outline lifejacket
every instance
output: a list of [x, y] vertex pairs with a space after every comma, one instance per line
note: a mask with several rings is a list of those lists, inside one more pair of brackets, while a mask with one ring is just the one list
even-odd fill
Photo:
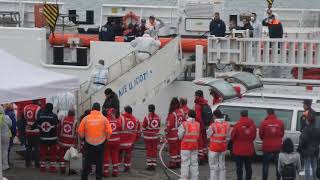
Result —
[[25, 118], [27, 124], [25, 132], [26, 132], [26, 136], [39, 136], [40, 132], [38, 128], [31, 130], [31, 127], [35, 122], [37, 118], [39, 112], [41, 108], [39, 105], [34, 104], [30, 104], [25, 106], [23, 112], [24, 116], [24, 120]]
[[200, 123], [199, 123], [195, 121], [186, 121], [181, 125], [184, 127], [185, 131], [185, 133], [181, 142], [181, 150], [197, 150], [198, 148], [198, 142], [200, 131]]
[[210, 127], [211, 128], [213, 133], [210, 138], [210, 145], [209, 147], [210, 151], [217, 152], [223, 152], [227, 150], [227, 136], [229, 128], [229, 124], [227, 122], [223, 121], [224, 122], [216, 122], [211, 124]]
[[147, 126], [143, 131], [144, 135], [144, 139], [149, 140], [153, 139], [157, 139], [159, 138], [160, 124], [160, 119], [158, 115], [154, 113], [149, 113], [149, 115], [145, 117], [145, 119], [147, 122]]
[[272, 24], [276, 25], [282, 23], [277, 19], [273, 19], [275, 20], [272, 20], [270, 24]]
[[60, 125], [59, 140], [59, 144], [64, 147], [71, 147], [75, 144], [76, 130], [76, 126], [75, 117], [73, 116], [67, 116], [61, 121]]
[[112, 129], [112, 133], [110, 139], [109, 138], [108, 143], [120, 143], [120, 133], [122, 129], [121, 123], [121, 119], [119, 118], [118, 120], [117, 118], [115, 119], [110, 118], [109, 121], [109, 123]]

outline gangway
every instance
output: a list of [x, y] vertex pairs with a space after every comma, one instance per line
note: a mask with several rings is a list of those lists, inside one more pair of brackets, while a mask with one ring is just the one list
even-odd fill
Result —
[[215, 64], [220, 64], [218, 63], [227, 64], [252, 65], [261, 66], [280, 66], [299, 67], [320, 68], [320, 40], [289, 39], [286, 38], [282, 39], [256, 38], [228, 38], [208, 37], [208, 63]]
[[120, 106], [130, 105], [132, 106], [147, 102], [148, 99], [153, 97], [159, 93], [161, 89], [167, 86], [183, 72], [184, 68], [184, 64], [180, 55], [180, 37], [177, 37], [154, 54], [148, 59], [140, 63], [137, 62], [134, 53], [130, 53], [126, 56], [115, 63], [108, 67], [109, 71], [109, 82], [106, 87], [92, 94], [88, 95], [84, 93], [89, 82], [86, 82], [80, 86], [80, 102], [79, 108], [80, 112], [90, 108], [93, 101], [103, 103], [105, 99], [104, 90], [107, 88], [111, 88], [118, 96], [120, 100]]

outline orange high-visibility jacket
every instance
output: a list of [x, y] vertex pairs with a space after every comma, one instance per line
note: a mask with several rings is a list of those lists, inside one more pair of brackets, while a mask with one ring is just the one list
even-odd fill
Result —
[[101, 112], [93, 110], [90, 114], [83, 119], [80, 124], [78, 129], [78, 133], [81, 138], [85, 138], [86, 142], [92, 145], [98, 145], [104, 143], [108, 137], [112, 134], [112, 129], [107, 118], [103, 116]]

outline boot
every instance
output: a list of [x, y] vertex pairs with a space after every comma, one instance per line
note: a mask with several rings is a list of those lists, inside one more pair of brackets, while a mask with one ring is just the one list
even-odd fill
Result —
[[176, 163], [175, 163], [171, 161], [170, 161], [168, 165], [166, 166], [170, 169], [176, 169], [177, 167], [176, 168]]
[[113, 172], [112, 175], [112, 177], [118, 177], [119, 173], [118, 175], [118, 172]]
[[46, 172], [45, 162], [40, 162], [40, 172]]
[[65, 174], [66, 173], [66, 169], [64, 168], [60, 168], [60, 172], [61, 174]]
[[57, 171], [56, 164], [55, 162], [51, 162], [51, 164], [49, 168], [49, 172], [54, 173], [58, 172]]
[[129, 172], [130, 171], [130, 167], [129, 166], [125, 166], [124, 168], [124, 172]]
[[156, 166], [152, 165], [151, 168], [152, 171], [155, 171], [156, 170]]
[[109, 172], [108, 171], [104, 171], [103, 173], [103, 177], [109, 177]]
[[150, 165], [148, 165], [146, 169], [148, 171], [152, 171], [152, 166]]

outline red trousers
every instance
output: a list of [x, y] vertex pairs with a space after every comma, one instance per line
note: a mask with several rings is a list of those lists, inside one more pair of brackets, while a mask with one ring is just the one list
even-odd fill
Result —
[[156, 166], [157, 164], [157, 148], [159, 143], [159, 139], [145, 139], [146, 155], [146, 165], [149, 166]]
[[110, 161], [112, 162], [113, 170], [113, 175], [118, 175], [119, 168], [119, 160], [120, 146], [120, 142], [114, 142], [110, 143], [106, 143], [104, 154], [104, 175], [107, 176], [109, 175], [109, 167]]
[[176, 141], [170, 141], [168, 142], [169, 150], [169, 154], [171, 159], [170, 160], [170, 164], [174, 164], [182, 162], [181, 161], [180, 152], [181, 144], [180, 146], [180, 141], [178, 140]]
[[47, 155], [51, 156], [50, 157], [50, 165], [49, 170], [52, 171], [56, 171], [56, 164], [57, 160], [58, 146], [57, 144], [50, 145], [46, 144], [40, 144], [40, 170], [45, 170], [45, 163]]
[[208, 148], [208, 143], [206, 131], [204, 130], [202, 130], [199, 137], [199, 148], [198, 152], [199, 160], [205, 160], [208, 153], [207, 146]]
[[133, 147], [131, 146], [129, 147], [121, 147], [120, 152], [120, 156], [121, 160], [123, 163], [125, 167], [129, 168], [131, 167], [131, 163], [132, 155]]
[[66, 169], [66, 162], [64, 158], [64, 156], [66, 152], [70, 147], [63, 146], [59, 145], [59, 150], [58, 154], [59, 158], [59, 161], [58, 161], [60, 165], [60, 169], [61, 171], [65, 171]]

